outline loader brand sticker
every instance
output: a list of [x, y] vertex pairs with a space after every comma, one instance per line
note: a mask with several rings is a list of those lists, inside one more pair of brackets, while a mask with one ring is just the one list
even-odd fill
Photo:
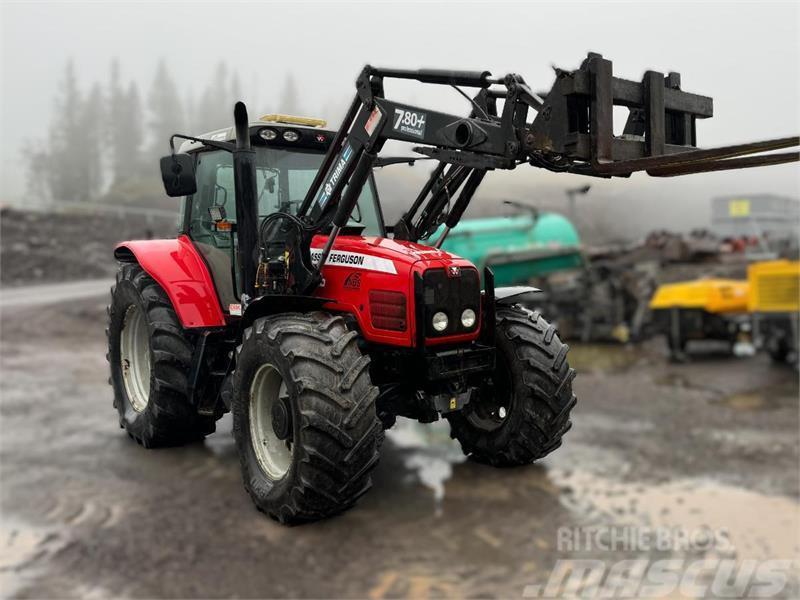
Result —
[[398, 132], [420, 138], [424, 138], [426, 121], [427, 117], [426, 113], [407, 110], [399, 108], [395, 108], [393, 123], [393, 129]]
[[382, 119], [382, 113], [378, 107], [379, 106], [375, 106], [365, 124], [365, 130], [368, 136], [372, 136], [374, 131], [380, 123]]
[[229, 304], [229, 314], [233, 316], [241, 316], [242, 312], [242, 309], [241, 304], [237, 303], [231, 303], [233, 304]]
[[353, 151], [352, 147], [347, 143], [344, 148], [337, 163], [322, 190], [318, 202], [319, 208], [324, 208], [331, 196], [334, 188], [336, 184], [339, 180], [347, 165], [352, 155]]
[[[390, 260], [369, 255], [344, 251], [332, 251], [328, 256], [325, 264], [329, 266], [340, 266], [391, 274], [397, 274], [394, 263]], [[322, 249], [312, 249], [310, 253], [312, 264], [318, 265], [321, 257]]]

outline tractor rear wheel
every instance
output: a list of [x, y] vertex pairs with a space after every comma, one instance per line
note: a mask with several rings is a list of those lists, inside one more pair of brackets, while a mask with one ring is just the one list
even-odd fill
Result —
[[369, 376], [369, 358], [362, 355], [357, 343], [357, 333], [348, 329], [343, 318], [320, 312], [308, 314], [285, 314], [260, 318], [244, 331], [242, 343], [237, 352], [232, 408], [234, 431], [245, 487], [257, 508], [282, 523], [297, 523], [320, 519], [348, 510], [371, 486], [371, 472], [377, 463], [384, 433], [376, 414], [375, 403], [378, 393]]
[[451, 427], [451, 437], [458, 439], [465, 454], [477, 461], [497, 466], [510, 466], [528, 464], [548, 454], [560, 446], [562, 437], [571, 428], [570, 413], [577, 400], [571, 389], [575, 371], [568, 366], [566, 358], [569, 347], [561, 342], [555, 329], [536, 312], [515, 305], [498, 307], [496, 314], [496, 367], [494, 373], [481, 387], [478, 395], [461, 411], [447, 414]]
[[166, 293], [138, 264], [123, 264], [118, 272], [116, 284], [112, 289], [107, 333], [109, 346], [107, 355], [111, 373], [109, 381], [114, 391], [114, 407], [118, 410], [120, 424], [136, 442], [147, 448], [173, 446], [203, 439], [207, 435], [215, 431], [215, 416], [201, 416], [191, 403], [188, 384], [193, 344], [182, 327]]

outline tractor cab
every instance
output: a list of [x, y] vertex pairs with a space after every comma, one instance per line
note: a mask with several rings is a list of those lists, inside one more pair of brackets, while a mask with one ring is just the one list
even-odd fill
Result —
[[[185, 197], [181, 206], [180, 231], [192, 240], [205, 259], [215, 282], [222, 306], [226, 307], [237, 302], [242, 292], [241, 281], [236, 277], [235, 260], [237, 249], [236, 223], [237, 219], [234, 178], [233, 155], [226, 150], [210, 147], [201, 142], [188, 140], [181, 145], [180, 152], [192, 156], [197, 190]], [[326, 122], [320, 119], [276, 114], [271, 114], [249, 123], [250, 142], [255, 155], [258, 215], [259, 223], [268, 215], [278, 212], [296, 214], [322, 162], [335, 133], [324, 129]], [[354, 235], [383, 236], [384, 230], [374, 179], [370, 176], [348, 221], [345, 232]], [[222, 142], [234, 142], [235, 130], [231, 127], [203, 134], [200, 138]]]

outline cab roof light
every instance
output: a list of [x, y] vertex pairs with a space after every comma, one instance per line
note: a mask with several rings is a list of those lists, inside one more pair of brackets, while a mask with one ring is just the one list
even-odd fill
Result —
[[260, 121], [265, 122], [269, 122], [317, 127], [321, 128], [326, 126], [327, 120], [315, 118], [280, 114], [268, 114], [260, 117]]

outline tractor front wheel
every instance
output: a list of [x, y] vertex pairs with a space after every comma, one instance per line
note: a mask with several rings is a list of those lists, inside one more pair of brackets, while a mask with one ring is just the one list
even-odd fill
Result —
[[114, 407], [118, 410], [120, 424], [136, 442], [147, 448], [178, 445], [202, 439], [215, 431], [216, 416], [199, 415], [190, 398], [188, 381], [193, 349], [193, 343], [183, 328], [166, 293], [138, 264], [123, 264], [119, 270], [108, 309], [109, 325], [107, 330], [109, 349], [107, 356], [111, 370], [110, 382], [114, 391]]
[[562, 437], [571, 428], [570, 413], [577, 400], [571, 389], [575, 371], [568, 366], [566, 358], [569, 347], [561, 342], [555, 329], [536, 312], [516, 305], [497, 307], [496, 352], [496, 369], [480, 388], [478, 393], [462, 411], [449, 413], [447, 417], [451, 426], [451, 436], [458, 439], [465, 454], [477, 461], [497, 466], [510, 466], [528, 464], [548, 454], [560, 446]]
[[384, 431], [376, 415], [375, 403], [378, 393], [369, 376], [369, 358], [361, 354], [357, 342], [357, 333], [347, 329], [343, 318], [316, 311], [310, 315], [288, 314], [260, 318], [244, 331], [242, 343], [237, 352], [232, 409], [236, 441], [245, 487], [257, 508], [282, 523], [296, 523], [321, 519], [349, 509], [371, 486], [371, 472], [378, 460]]

